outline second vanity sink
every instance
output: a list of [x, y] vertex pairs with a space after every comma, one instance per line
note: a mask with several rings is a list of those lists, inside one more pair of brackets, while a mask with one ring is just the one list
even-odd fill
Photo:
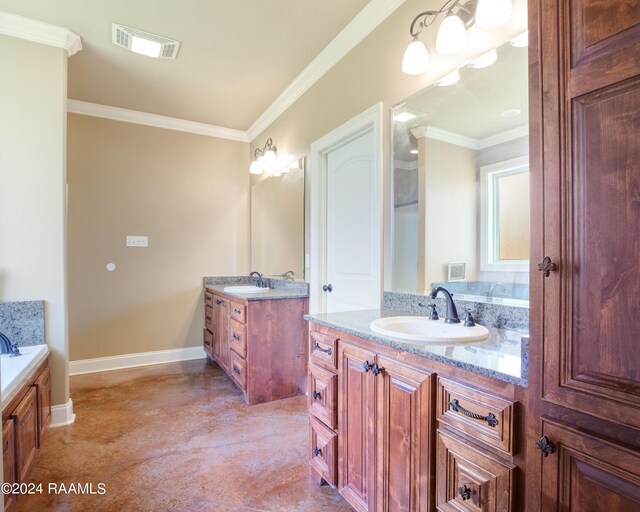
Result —
[[245, 294], [264, 293], [269, 291], [269, 288], [260, 287], [251, 285], [240, 285], [238, 286], [228, 286], [224, 287], [223, 291], [230, 293]]
[[444, 319], [432, 320], [426, 317], [412, 316], [397, 316], [395, 317], [380, 318], [371, 322], [370, 329], [377, 333], [414, 342], [452, 342], [463, 342], [480, 341], [489, 338], [490, 334], [489, 330], [485, 327], [477, 324], [472, 327], [465, 327], [463, 323], [455, 324], [444, 323]]

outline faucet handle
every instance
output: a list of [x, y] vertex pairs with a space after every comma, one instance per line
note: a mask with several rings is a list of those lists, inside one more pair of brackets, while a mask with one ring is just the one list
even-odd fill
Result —
[[476, 312], [477, 311], [470, 308], [466, 308], [466, 315], [464, 325], [466, 327], [472, 327], [476, 325], [475, 321], [472, 315], [472, 312]]
[[420, 307], [425, 307], [430, 308], [429, 319], [432, 320], [439, 320], [439, 318], [436, 305], [435, 303], [429, 304], [425, 304], [421, 302], [417, 305]]

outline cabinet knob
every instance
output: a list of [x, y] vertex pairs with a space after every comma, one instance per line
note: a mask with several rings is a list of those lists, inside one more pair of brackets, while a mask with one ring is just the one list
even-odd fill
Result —
[[366, 360], [363, 364], [362, 366], [365, 371], [366, 372], [367, 372], [372, 369], [372, 365], [370, 364], [368, 360]]
[[376, 376], [383, 372], [384, 368], [379, 366], [376, 364], [374, 364], [372, 368], [372, 373]]
[[219, 305], [223, 302], [221, 300], [217, 299], [216, 302], [217, 305]]
[[545, 458], [546, 457], [551, 454], [555, 453], [555, 447], [554, 443], [549, 440], [546, 436], [542, 436], [536, 443], [536, 448], [540, 450]]
[[549, 277], [550, 272], [554, 272], [558, 270], [558, 265], [552, 262], [550, 257], [546, 256], [538, 265], [538, 270], [542, 272], [544, 277]]
[[233, 339], [238, 341], [240, 340], [240, 336], [236, 334], [233, 334]]
[[316, 447], [314, 447], [313, 452], [314, 456], [316, 456], [316, 457], [320, 455], [321, 454], [321, 450]]
[[333, 288], [331, 284], [327, 284], [329, 285], [324, 285], [323, 284], [322, 289], [324, 292], [328, 292], [331, 293]]
[[465, 501], [471, 498], [471, 493], [472, 493], [471, 489], [466, 485], [464, 485], [458, 488], [458, 492], [462, 500]]
[[241, 374], [241, 372], [238, 368], [234, 367], [233, 368], [233, 372], [239, 375]]
[[320, 397], [320, 393], [318, 393], [315, 389], [312, 394], [313, 399], [316, 400]]

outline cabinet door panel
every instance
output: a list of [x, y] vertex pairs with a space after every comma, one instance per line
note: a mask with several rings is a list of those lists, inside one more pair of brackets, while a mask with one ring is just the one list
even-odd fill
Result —
[[[2, 434], [3, 454], [3, 482], [12, 484], [17, 482], [16, 475], [16, 456], [15, 445], [14, 422], [13, 420], [8, 420], [3, 422]], [[17, 498], [17, 495], [11, 494], [4, 494], [4, 511], [12, 510]]]
[[437, 481], [437, 509], [443, 512], [463, 511], [486, 512], [507, 512], [512, 510], [514, 482], [514, 465], [496, 457], [484, 450], [443, 429], [438, 429], [436, 477]]
[[37, 396], [36, 389], [33, 385], [13, 413], [12, 417], [15, 422], [16, 446], [16, 458], [17, 462], [16, 466], [18, 481], [25, 482], [30, 469], [34, 461], [38, 451], [38, 419]]
[[584, 512], [606, 511], [633, 512], [640, 510], [640, 454], [561, 425], [544, 421], [544, 435], [553, 443], [555, 452], [543, 458], [542, 465], [543, 500], [542, 507], [543, 511]]
[[433, 509], [434, 472], [431, 462], [433, 453], [433, 410], [433, 395], [435, 375], [423, 370], [418, 370], [379, 355], [376, 362], [381, 370], [375, 377], [377, 406], [376, 445], [377, 476], [376, 483], [376, 511], [385, 512], [397, 511], [426, 512]]
[[338, 396], [339, 418], [339, 484], [340, 492], [355, 509], [361, 512], [374, 509], [374, 482], [375, 474], [374, 455], [374, 435], [376, 407], [374, 381], [371, 371], [364, 368], [375, 363], [375, 353], [346, 344], [340, 344], [339, 353], [339, 392]]
[[214, 296], [214, 328], [213, 332], [214, 338], [214, 352], [221, 367], [228, 372], [230, 365], [229, 342], [229, 328], [228, 301]]
[[41, 446], [45, 435], [51, 422], [51, 395], [50, 372], [48, 365], [42, 371], [36, 380], [35, 385], [37, 390], [38, 410], [39, 436], [39, 447]]

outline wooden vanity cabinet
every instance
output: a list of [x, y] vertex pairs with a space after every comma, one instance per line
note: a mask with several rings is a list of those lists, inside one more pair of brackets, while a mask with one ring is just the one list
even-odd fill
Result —
[[[358, 512], [382, 512], [401, 510], [414, 512], [449, 511], [485, 511], [496, 512], [525, 511], [524, 502], [515, 498], [519, 462], [523, 459], [519, 452], [516, 391], [514, 386], [462, 370], [312, 323], [309, 336], [311, 357], [309, 377], [310, 445], [311, 474], [319, 482], [333, 483], [328, 473], [335, 463], [338, 471], [337, 489]], [[333, 417], [329, 414], [322, 398], [333, 386], [337, 389], [337, 432], [329, 427]], [[331, 431], [337, 435], [337, 460], [331, 460], [332, 450], [319, 447], [332, 441]], [[333, 346], [337, 347], [337, 374], [332, 365]], [[331, 351], [317, 353], [314, 361], [314, 347]]]
[[[51, 395], [50, 372], [47, 359], [25, 377], [25, 383], [15, 394], [14, 398], [3, 408], [2, 415], [3, 458], [4, 483], [17, 483], [26, 482], [30, 471], [34, 463], [47, 431], [51, 423]], [[5, 495], [5, 511], [13, 510], [18, 495]]]
[[249, 405], [262, 403], [303, 394], [307, 386], [307, 323], [303, 317], [307, 313], [308, 298], [252, 300], [244, 300], [217, 291], [205, 290], [205, 312], [210, 302], [212, 311], [212, 330], [204, 336], [205, 350], [207, 350], [207, 340], [211, 339], [211, 356], [241, 389]]

